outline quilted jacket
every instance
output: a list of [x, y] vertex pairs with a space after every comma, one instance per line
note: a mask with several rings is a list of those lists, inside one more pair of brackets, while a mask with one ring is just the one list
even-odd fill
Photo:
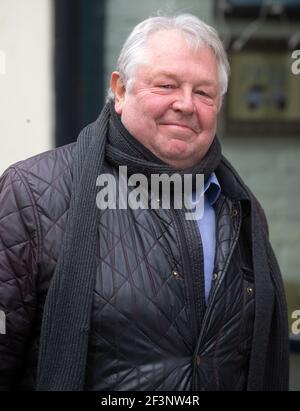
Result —
[[[246, 235], [249, 216], [247, 202], [237, 201], [222, 193], [216, 206], [217, 226], [217, 250], [211, 292], [205, 313], [199, 312], [199, 302], [203, 295], [203, 256], [195, 221], [190, 233], [172, 210], [108, 210], [101, 214], [98, 229], [103, 240], [97, 257], [100, 269], [96, 272], [86, 375], [86, 390], [246, 390], [254, 320], [255, 292], [249, 240]], [[66, 225], [72, 185], [72, 165], [75, 143], [39, 155], [10, 167], [3, 175], [0, 181], [0, 309], [6, 319], [0, 338], [0, 390], [16, 389], [31, 390], [35, 389], [40, 329], [44, 302], [59, 254]], [[192, 248], [198, 257], [198, 265], [191, 268], [188, 256]], [[106, 163], [106, 171], [116, 173], [110, 164]]]

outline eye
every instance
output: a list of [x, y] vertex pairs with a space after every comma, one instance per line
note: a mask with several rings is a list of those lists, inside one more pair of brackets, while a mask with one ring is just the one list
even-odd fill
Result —
[[202, 90], [197, 90], [196, 93], [197, 94], [201, 96], [210, 97], [209, 94]]
[[169, 84], [160, 84], [162, 85], [158, 85], [158, 87], [166, 89], [174, 89], [175, 87], [175, 85]]

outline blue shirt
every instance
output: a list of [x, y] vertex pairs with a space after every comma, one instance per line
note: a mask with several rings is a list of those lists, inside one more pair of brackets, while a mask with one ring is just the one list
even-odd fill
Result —
[[[204, 209], [202, 218], [196, 220], [199, 228], [202, 241], [204, 260], [205, 289], [205, 299], [207, 304], [209, 294], [211, 287], [212, 276], [214, 268], [214, 263], [216, 247], [216, 219], [215, 212], [213, 205], [219, 197], [221, 192], [221, 188], [215, 173], [212, 173], [204, 185]], [[197, 201], [193, 201], [193, 204], [197, 204]]]

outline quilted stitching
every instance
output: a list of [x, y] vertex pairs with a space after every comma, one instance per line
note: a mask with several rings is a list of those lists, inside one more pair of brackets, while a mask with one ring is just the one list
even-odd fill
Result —
[[[95, 354], [104, 369], [103, 362], [111, 360], [116, 356], [122, 364], [126, 364], [127, 372], [120, 372], [116, 363], [117, 372], [113, 384], [122, 385], [123, 389], [133, 376], [142, 384], [153, 386], [153, 369], [147, 365], [153, 363], [153, 356], [158, 360], [166, 357], [166, 351], [172, 356], [172, 346], [183, 344], [187, 356], [192, 356], [191, 341], [187, 340], [185, 330], [188, 324], [186, 301], [182, 280], [177, 281], [178, 291], [174, 290], [174, 279], [171, 274], [173, 268], [183, 271], [180, 262], [180, 254], [177, 244], [174, 240], [175, 232], [171, 218], [157, 209], [149, 219], [149, 211], [142, 210], [122, 212], [122, 210], [107, 210], [101, 217], [99, 224], [100, 238], [104, 239], [99, 254], [99, 261], [102, 267], [96, 279], [95, 296], [92, 325], [92, 338], [90, 344], [90, 367], [100, 368], [95, 363]], [[138, 344], [134, 339], [140, 338], [146, 346], [151, 348], [134, 356], [121, 349], [124, 341], [128, 340], [128, 336], [133, 335], [132, 345]], [[86, 388], [111, 389], [111, 374], [106, 377], [98, 374], [88, 380]], [[164, 296], [171, 291], [176, 295], [179, 291], [178, 305], [169, 306], [164, 303]], [[106, 323], [118, 323], [117, 335], [113, 329], [100, 331], [104, 319], [108, 312], [111, 320]], [[156, 320], [156, 325], [149, 326], [144, 315], [144, 311], [149, 312]], [[124, 302], [131, 304], [136, 304], [136, 308], [124, 310]], [[172, 361], [171, 370], [167, 371], [167, 375], [178, 372]], [[166, 258], [169, 263], [169, 268], [162, 273], [162, 263], [166, 269]], [[140, 309], [143, 305], [143, 314], [135, 315]], [[161, 366], [156, 365], [157, 372], [161, 372]], [[132, 297], [125, 297], [130, 293]], [[163, 380], [160, 384], [167, 383]], [[181, 326], [185, 322], [185, 328]], [[165, 380], [166, 375], [162, 374]]]
[[[98, 269], [95, 281], [94, 296], [88, 357], [86, 389], [130, 389], [134, 388], [159, 390], [170, 389], [191, 390], [192, 366], [194, 351], [189, 304], [187, 300], [186, 285], [190, 274], [184, 272], [175, 223], [167, 210], [107, 210], [100, 215], [98, 229], [101, 245], [98, 249]], [[0, 389], [18, 388], [33, 389], [35, 378], [38, 350], [38, 340], [44, 301], [60, 250], [68, 215], [72, 181], [72, 160], [74, 144], [39, 155], [16, 165], [5, 172], [0, 181], [0, 307], [7, 315], [7, 335], [0, 335]], [[225, 358], [222, 347], [230, 347], [226, 338], [243, 347], [247, 341], [247, 336], [239, 332], [241, 319], [238, 313], [243, 302], [245, 315], [251, 315], [252, 301], [244, 299], [242, 277], [235, 274], [241, 270], [238, 255], [234, 255], [227, 275], [216, 296], [214, 313], [208, 322], [206, 337], [200, 350], [204, 356], [202, 371], [208, 387], [211, 382], [221, 387], [220, 374]], [[217, 271], [220, 275], [225, 267], [236, 226], [227, 223], [231, 213], [232, 204], [224, 198], [218, 212], [218, 242]], [[237, 374], [237, 384], [243, 384], [243, 376]], [[176, 278], [172, 274], [174, 269], [180, 274]], [[21, 369], [25, 359], [27, 369]], [[225, 371], [230, 369], [230, 364], [226, 363]], [[232, 375], [237, 370], [233, 367]]]
[[[70, 165], [72, 145], [60, 150], [54, 150], [18, 163], [7, 170], [0, 179], [0, 308], [6, 314], [6, 335], [0, 335], [0, 390], [25, 385], [20, 372], [21, 359], [26, 355], [26, 349], [29, 345], [36, 346], [32, 339], [32, 335], [38, 335], [40, 323], [37, 319], [42, 310], [42, 299], [37, 285], [41, 284], [45, 293], [48, 286], [41, 278], [37, 277], [40, 263], [47, 268], [44, 272], [45, 278], [50, 279], [53, 273], [60, 243], [55, 246], [57, 240], [63, 236], [67, 212], [68, 197], [66, 193], [70, 192]], [[32, 368], [32, 364], [36, 363], [37, 349], [28, 360], [28, 369]], [[43, 255], [39, 255], [41, 242], [43, 242]], [[68, 172], [69, 178], [65, 177]]]

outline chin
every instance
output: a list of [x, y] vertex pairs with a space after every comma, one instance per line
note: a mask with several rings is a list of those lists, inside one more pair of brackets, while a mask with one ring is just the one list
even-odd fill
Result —
[[191, 153], [189, 154], [185, 153], [177, 154], [175, 156], [174, 152], [172, 153], [165, 153], [165, 155], [160, 157], [164, 162], [175, 168], [182, 169], [191, 167], [196, 162], [193, 162], [193, 158]]
[[172, 157], [175, 159], [187, 158], [191, 153], [192, 151], [190, 145], [185, 141], [177, 139], [174, 139], [169, 142], [166, 152], [167, 153], [168, 153], [170, 157]]

